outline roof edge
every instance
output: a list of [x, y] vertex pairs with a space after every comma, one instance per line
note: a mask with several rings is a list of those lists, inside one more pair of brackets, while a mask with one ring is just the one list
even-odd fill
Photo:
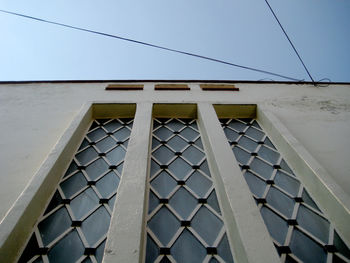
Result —
[[189, 80], [175, 80], [145, 79], [136, 80], [134, 79], [127, 79], [123, 80], [35, 80], [13, 81], [0, 81], [0, 85], [3, 84], [31, 84], [54, 83], [111, 83], [109, 82], [116, 83], [126, 83], [124, 82], [134, 83], [145, 82], [143, 83], [152, 82], [178, 83], [184, 83], [182, 82], [191, 83], [230, 83], [234, 84], [236, 83], [267, 84], [300, 84], [323, 85], [350, 85], [350, 82], [322, 82], [300, 81], [272, 81], [268, 80], [264, 81], [244, 80]]

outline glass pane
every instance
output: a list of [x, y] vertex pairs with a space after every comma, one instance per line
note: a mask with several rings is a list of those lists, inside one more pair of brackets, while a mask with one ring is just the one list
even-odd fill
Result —
[[184, 151], [183, 156], [185, 158], [191, 163], [197, 166], [204, 157], [204, 153], [199, 150], [196, 148], [192, 146], [190, 146]]
[[72, 176], [68, 179], [61, 183], [60, 186], [66, 198], [69, 198], [80, 190], [84, 187], [86, 186], [87, 182], [84, 176], [81, 172], [78, 173]]
[[154, 195], [152, 191], [150, 191], [149, 198], [148, 214], [149, 213], [151, 213], [158, 205], [159, 204], [159, 200], [156, 195]]
[[275, 188], [271, 187], [266, 198], [268, 204], [272, 206], [280, 212], [284, 214], [286, 217], [291, 218], [293, 212], [295, 201]]
[[253, 174], [247, 171], [247, 172], [244, 173], [244, 176], [249, 187], [251, 191], [254, 195], [258, 197], [262, 197], [265, 191], [267, 184], [263, 181]]
[[128, 139], [124, 141], [123, 144], [125, 148], [127, 148], [129, 141], [129, 139]]
[[177, 240], [173, 246], [171, 251], [173, 256], [177, 262], [194, 262], [192, 263], [202, 262], [206, 255], [206, 250], [196, 238], [186, 229], [185, 229]]
[[222, 239], [217, 248], [218, 255], [222, 258], [223, 258], [225, 262], [229, 262], [233, 263], [232, 253], [231, 255], [231, 253], [229, 243], [226, 234], [225, 234]]
[[264, 141], [264, 144], [276, 150], [276, 149], [268, 137], [266, 137]]
[[282, 172], [278, 171], [274, 179], [275, 184], [282, 188], [289, 193], [294, 196], [297, 196], [299, 190], [300, 184], [298, 181], [291, 177], [287, 175]]
[[205, 207], [203, 206], [202, 206], [197, 213], [193, 219], [191, 225], [200, 236], [207, 242], [209, 246], [213, 246], [213, 244], [219, 233], [224, 223]]
[[96, 183], [96, 187], [103, 198], [107, 198], [111, 196], [111, 194], [116, 192], [119, 184], [120, 179], [119, 178], [114, 172], [110, 172], [104, 176]]
[[78, 167], [74, 161], [72, 161], [64, 176], [65, 177], [78, 170]]
[[172, 197], [169, 202], [170, 206], [174, 208], [177, 213], [185, 220], [187, 219], [190, 214], [191, 214], [198, 204], [197, 200], [186, 190], [182, 187], [172, 196]]
[[224, 131], [229, 141], [236, 141], [240, 135], [239, 136], [238, 132], [231, 130], [233, 129], [225, 128]]
[[90, 147], [77, 154], [76, 157], [78, 161], [79, 161], [81, 165], [85, 165], [94, 159], [98, 156], [97, 152], [92, 148], [94, 147]]
[[322, 262], [326, 262], [327, 260], [327, 256], [325, 251], [321, 246], [301, 232], [296, 229], [294, 229], [292, 237], [290, 247], [293, 254], [294, 254], [300, 259], [305, 262], [316, 263]]
[[160, 166], [153, 160], [151, 160], [151, 175], [153, 175], [160, 170]]
[[242, 149], [238, 147], [235, 147], [232, 149], [238, 162], [242, 164], [247, 164], [249, 161], [251, 157], [251, 154]]
[[193, 173], [186, 182], [186, 185], [192, 189], [199, 197], [205, 197], [206, 195], [206, 194], [212, 185], [212, 182], [204, 176], [198, 172], [197, 171]]
[[106, 154], [106, 157], [112, 165], [118, 164], [118, 163], [124, 159], [125, 154], [125, 150], [120, 146], [119, 146], [114, 149]]
[[260, 157], [269, 162], [272, 164], [277, 164], [278, 160], [279, 160], [280, 154], [266, 147], [262, 146], [259, 150], [258, 153], [259, 157]]
[[254, 152], [256, 149], [258, 145], [259, 144], [250, 139], [246, 137], [242, 136], [239, 140], [239, 145], [247, 150], [251, 152]]
[[178, 132], [183, 128], [184, 128], [184, 124], [179, 121], [175, 119], [172, 120], [166, 124], [168, 128], [169, 127], [172, 130]]
[[116, 197], [116, 195], [114, 195], [108, 202], [108, 206], [109, 206], [111, 210], [113, 210]]
[[20, 263], [24, 263], [27, 262], [35, 256], [36, 254], [37, 249], [39, 248], [37, 240], [34, 233], [32, 235], [29, 241], [18, 262]]
[[167, 172], [163, 171], [151, 182], [151, 184], [154, 189], [162, 198], [166, 198], [173, 190], [177, 185], [177, 183]]
[[338, 252], [349, 259], [350, 259], [350, 250], [342, 240], [336, 231], [334, 233], [334, 244]]
[[100, 128], [97, 129], [89, 133], [87, 136], [90, 140], [94, 142], [97, 141], [105, 136], [106, 136], [106, 134], [104, 130]]
[[216, 190], [212, 191], [207, 200], [207, 202], [218, 214], [222, 214], [221, 213], [217, 199], [215, 191]]
[[180, 132], [181, 136], [182, 136], [189, 141], [194, 141], [198, 136], [199, 135], [198, 132], [192, 129], [187, 127], [188, 128], [186, 128]]
[[78, 150], [80, 150], [88, 146], [89, 144], [88, 140], [86, 139], [84, 139], [81, 145]]
[[109, 165], [101, 158], [99, 158], [88, 166], [85, 170], [91, 180], [94, 180], [104, 173], [109, 169]]
[[264, 133], [253, 127], [250, 127], [245, 133], [245, 134], [254, 139], [257, 141], [259, 141], [263, 139], [264, 135]]
[[252, 126], [253, 126], [261, 130], [261, 128], [259, 124], [257, 123], [258, 122], [254, 120], [252, 124]]
[[194, 144], [198, 147], [203, 150], [203, 148], [204, 150], [203, 145], [200, 138], [196, 140]]
[[90, 246], [94, 246], [94, 244], [102, 238], [107, 232], [109, 227], [110, 217], [109, 213], [108, 213], [104, 207], [104, 206], [99, 207], [94, 213], [84, 220], [81, 226], [81, 230], [82, 230], [87, 241]]
[[100, 125], [95, 121], [94, 120], [90, 128], [89, 127], [89, 131], [90, 131], [94, 129]]
[[285, 171], [292, 175], [294, 175], [294, 174], [285, 161], [284, 162], [283, 158], [280, 164], [281, 168]]
[[75, 262], [83, 255], [84, 251], [84, 247], [76, 231], [72, 231], [55, 245], [48, 253], [48, 257], [50, 262], [66, 263], [71, 262]]
[[58, 191], [56, 191], [49, 204], [44, 214], [44, 215], [48, 213], [58, 206], [58, 205], [62, 204], [62, 199]]
[[274, 169], [273, 167], [262, 161], [257, 158], [254, 158], [250, 165], [250, 169], [257, 173], [261, 176], [265, 178], [266, 179], [270, 179], [272, 175], [272, 173]]
[[180, 227], [180, 223], [175, 217], [168, 209], [163, 206], [152, 218], [148, 223], [148, 226], [157, 237], [161, 243], [165, 246], [166, 246], [171, 239], [179, 228]]
[[155, 134], [159, 139], [163, 141], [167, 141], [169, 138], [169, 137], [173, 135], [173, 132], [168, 129], [165, 127], [160, 127], [159, 129], [154, 132], [154, 136]]
[[117, 169], [116, 169], [119, 174], [120, 177], [122, 174], [123, 165], [124, 163], [123, 162], [117, 166]]
[[153, 138], [152, 141], [152, 149], [154, 149], [159, 145], [162, 143], [158, 142], [160, 141], [155, 138]]
[[171, 173], [176, 176], [179, 180], [183, 180], [189, 173], [191, 170], [192, 172], [192, 168], [189, 164], [179, 157], [178, 157], [170, 164], [168, 168]]
[[304, 190], [302, 194], [302, 198], [304, 202], [317, 210], [319, 210], [320, 211], [318, 207], [314, 201], [312, 199], [305, 189]]
[[130, 134], [130, 130], [128, 128], [124, 127], [125, 128], [120, 129], [113, 134], [113, 135], [118, 141], [122, 141], [126, 140], [129, 136]]
[[210, 171], [208, 165], [207, 161], [205, 160], [200, 166], [200, 170], [210, 177], [211, 177]]
[[67, 211], [64, 207], [62, 207], [54, 213], [49, 216], [39, 223], [38, 227], [44, 246], [46, 246], [55, 239], [61, 234], [65, 231], [70, 228], [71, 224], [71, 220], [69, 215]]
[[115, 146], [116, 142], [116, 141], [109, 136], [104, 139], [100, 141], [96, 144], [97, 148], [102, 152], [105, 152], [110, 149], [114, 146]]
[[175, 156], [174, 152], [173, 152], [166, 147], [164, 146], [162, 146], [156, 150], [153, 154], [153, 158], [154, 157], [162, 164], [168, 164], [169, 161]]
[[288, 225], [286, 221], [276, 214], [269, 209], [264, 206], [261, 209], [261, 214], [267, 227], [270, 234], [280, 245], [284, 245], [284, 243], [287, 233], [288, 229]]
[[97, 196], [91, 188], [89, 188], [83, 192], [71, 201], [70, 206], [73, 212], [75, 217], [79, 220], [80, 219], [90, 211], [97, 206], [99, 202], [99, 198]]
[[228, 126], [231, 128], [232, 128], [238, 132], [242, 132], [246, 127], [246, 125], [236, 120], [232, 120], [229, 124]]
[[122, 127], [122, 124], [120, 122], [116, 120], [113, 120], [110, 122], [105, 125], [104, 124], [104, 128], [110, 132], [112, 132], [121, 127]]
[[101, 243], [96, 250], [95, 257], [97, 261], [98, 262], [102, 262], [103, 254], [104, 254], [104, 250], [106, 242], [107, 241], [105, 241]]
[[158, 246], [157, 246], [149, 235], [147, 235], [147, 243], [146, 252], [147, 250], [146, 259], [146, 263], [151, 263], [155, 262], [155, 261], [159, 254], [158, 250]]
[[176, 136], [174, 137], [173, 138], [169, 140], [168, 145], [176, 152], [180, 152], [189, 144], [186, 142], [178, 136]]
[[325, 243], [328, 243], [329, 233], [329, 222], [320, 216], [310, 210], [304, 206], [300, 205], [298, 212], [297, 220], [299, 225], [321, 240]]

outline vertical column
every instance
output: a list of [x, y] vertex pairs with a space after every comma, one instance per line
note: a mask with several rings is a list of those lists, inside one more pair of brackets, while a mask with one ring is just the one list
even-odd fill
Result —
[[116, 198], [114, 213], [111, 220], [103, 262], [141, 262], [142, 255], [141, 251], [143, 239], [144, 209], [146, 189], [146, 181], [148, 169], [149, 143], [151, 134], [152, 108], [152, 103], [139, 103], [137, 106], [134, 122], [126, 155], [124, 165], [122, 178], [118, 189], [117, 200]]
[[278, 255], [254, 201], [236, 160], [230, 148], [225, 135], [219, 122], [213, 106], [206, 103], [198, 103], [198, 117], [203, 139], [207, 148], [208, 161], [213, 169], [213, 176], [217, 185], [217, 193], [220, 200], [228, 233], [228, 236], [233, 247], [234, 255], [237, 262], [276, 262], [280, 262]]

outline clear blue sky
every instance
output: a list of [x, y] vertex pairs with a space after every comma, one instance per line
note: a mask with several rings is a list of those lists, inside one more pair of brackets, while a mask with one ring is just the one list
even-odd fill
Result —
[[[139, 1], [135, 0], [105, 0], [101, 1], [81, 0], [69, 1], [17, 0], [0, 0], [0, 9], [21, 13], [89, 29], [122, 36], [203, 55], [231, 62], [274, 72], [299, 79], [310, 80], [268, 8], [263, 0], [178, 0], [174, 1], [160, 0]], [[212, 62], [100, 36], [0, 13], [0, 81], [15, 80], [123, 79], [201, 79], [254, 80], [266, 79], [283, 80], [272, 76], [231, 67]], [[329, 78], [333, 81], [341, 81], [350, 82], [350, 0], [268, 0], [274, 9], [315, 80]]]

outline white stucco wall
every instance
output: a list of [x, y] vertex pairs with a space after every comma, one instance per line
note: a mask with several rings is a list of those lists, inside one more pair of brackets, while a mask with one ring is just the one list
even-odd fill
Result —
[[235, 84], [241, 90], [237, 92], [227, 91], [201, 91], [198, 84], [194, 83], [189, 84], [191, 91], [153, 91], [153, 83], [145, 83], [144, 91], [105, 91], [106, 83], [63, 83], [40, 84], [0, 84], [0, 198], [1, 202], [0, 211], [1, 220], [50, 152], [53, 147], [85, 102], [90, 101], [141, 102], [200, 102], [223, 103], [250, 103], [257, 104], [274, 113], [289, 130], [327, 171], [349, 196], [350, 194], [350, 141], [348, 137], [350, 133], [350, 85], [331, 85], [327, 87], [316, 87], [309, 85], [264, 84]]

